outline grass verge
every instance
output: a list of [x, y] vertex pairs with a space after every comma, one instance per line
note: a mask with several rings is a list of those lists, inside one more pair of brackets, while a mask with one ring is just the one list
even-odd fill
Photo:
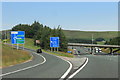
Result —
[[26, 61], [31, 59], [32, 58], [29, 53], [29, 52], [21, 50], [16, 50], [18, 49], [12, 48], [12, 47], [8, 45], [2, 44], [2, 65], [0, 65], [0, 67], [9, 67], [7, 66], [18, 64]]
[[[110, 49], [109, 48], [103, 49], [105, 48], [101, 48], [103, 52], [108, 53], [110, 53]], [[115, 52], [118, 53], [120, 53], [120, 51]], [[117, 49], [113, 49], [113, 51], [115, 50]]]
[[59, 52], [54, 52], [43, 50], [43, 52], [44, 52], [58, 56], [70, 57], [73, 58], [74, 56], [74, 55], [69, 53], [61, 52], [57, 51]]
[[[27, 48], [35, 50], [41, 48], [38, 46], [34, 46], [34, 40], [30, 38], [25, 38], [25, 42], [24, 47]], [[59, 56], [70, 57], [74, 57], [74, 55], [69, 53], [61, 52], [53, 52], [45, 50], [42, 51], [44, 52], [55, 55]], [[18, 46], [24, 46], [22, 44]], [[10, 40], [7, 42], [10, 43]]]

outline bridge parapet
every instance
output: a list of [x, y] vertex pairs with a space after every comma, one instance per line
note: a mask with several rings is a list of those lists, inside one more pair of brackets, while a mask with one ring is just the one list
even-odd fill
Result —
[[116, 45], [104, 45], [92, 44], [86, 44], [74, 43], [68, 43], [68, 46], [79, 46], [92, 47], [96, 47], [109, 48], [120, 48], [120, 46]]

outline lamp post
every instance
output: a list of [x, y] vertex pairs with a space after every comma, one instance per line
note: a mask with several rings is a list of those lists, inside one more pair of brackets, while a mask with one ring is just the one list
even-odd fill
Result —
[[94, 38], [93, 37], [93, 33], [92, 35], [92, 43], [93, 45]]

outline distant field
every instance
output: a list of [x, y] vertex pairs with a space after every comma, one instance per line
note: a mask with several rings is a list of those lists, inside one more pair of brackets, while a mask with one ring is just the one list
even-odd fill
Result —
[[67, 30], [62, 31], [64, 32], [67, 38], [76, 38], [87, 39], [91, 39], [92, 37], [92, 33], [94, 38], [94, 39], [99, 38], [105, 38], [103, 39], [107, 40], [111, 38], [116, 37], [118, 36], [118, 32], [116, 31], [106, 31], [100, 32], [96, 31], [98, 32], [94, 31], [81, 31]]
[[30, 57], [29, 52], [21, 50], [16, 50], [18, 49], [13, 48], [10, 46], [3, 44], [2, 45], [2, 65], [0, 65], [0, 67], [6, 67], [12, 65], [13, 65], [24, 62], [30, 59], [31, 59], [31, 55]]

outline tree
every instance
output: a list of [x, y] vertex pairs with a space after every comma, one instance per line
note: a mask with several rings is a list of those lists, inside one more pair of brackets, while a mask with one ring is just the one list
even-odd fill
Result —
[[105, 41], [105, 39], [103, 38], [96, 38], [95, 41]]
[[36, 35], [38, 30], [41, 30], [39, 29], [43, 27], [43, 25], [38, 22], [34, 21], [34, 22], [31, 26], [33, 31], [32, 31], [35, 37], [35, 35]]
[[106, 44], [113, 45], [120, 45], [120, 37], [116, 37], [111, 39], [110, 40], [109, 42], [108, 40]]
[[34, 36], [33, 31], [31, 26], [26, 24], [19, 24], [15, 26], [12, 28], [12, 31], [25, 31], [25, 37], [30, 38], [32, 38]]
[[33, 38], [34, 40], [34, 46], [36, 44], [36, 40], [39, 40], [40, 42], [41, 43], [37, 46], [39, 46], [43, 49], [50, 49], [50, 37], [59, 37], [60, 39], [60, 45], [59, 50], [62, 51], [66, 52], [67, 50], [67, 40], [63, 32], [62, 31], [62, 30], [59, 25], [57, 29], [56, 28], [52, 29], [47, 26], [44, 26], [38, 22], [34, 21], [35, 22], [31, 25], [25, 24], [21, 24], [17, 25], [12, 28], [13, 31], [25, 31], [25, 34], [27, 38]]
[[67, 52], [67, 43], [68, 43], [66, 38], [61, 28], [58, 26], [57, 30], [58, 34], [58, 37], [60, 37], [60, 46], [59, 50], [62, 51]]

